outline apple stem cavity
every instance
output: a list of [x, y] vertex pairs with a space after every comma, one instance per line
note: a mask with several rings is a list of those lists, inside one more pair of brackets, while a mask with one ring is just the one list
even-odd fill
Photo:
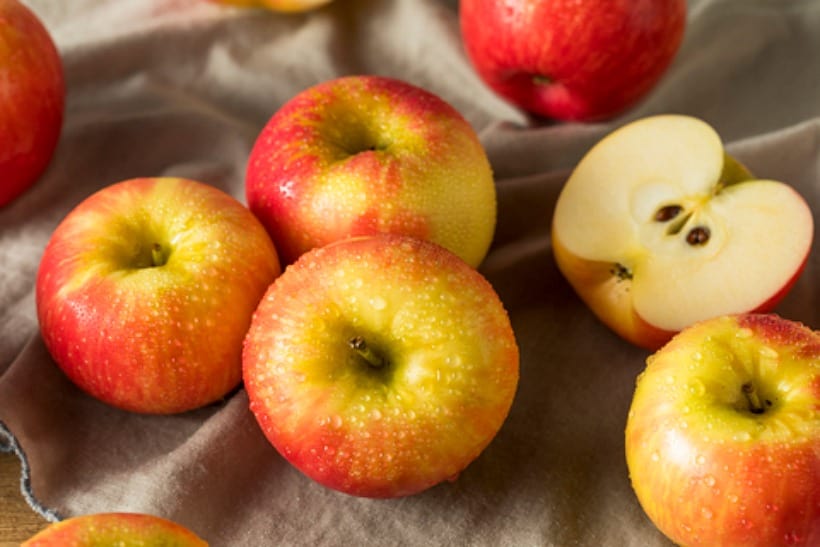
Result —
[[754, 414], [762, 414], [765, 410], [759, 395], [752, 382], [746, 382], [741, 387], [742, 391], [748, 403], [750, 412]]
[[384, 367], [386, 363], [384, 358], [370, 348], [362, 336], [353, 336], [348, 342], [350, 347], [356, 351], [367, 363], [371, 368], [380, 369]]
[[549, 85], [553, 83], [553, 79], [547, 76], [538, 74], [532, 76], [532, 80], [533, 84], [540, 86], [545, 86]]
[[162, 266], [166, 263], [167, 259], [164, 253], [162, 245], [158, 243], [154, 243], [151, 249], [151, 267], [157, 267]]

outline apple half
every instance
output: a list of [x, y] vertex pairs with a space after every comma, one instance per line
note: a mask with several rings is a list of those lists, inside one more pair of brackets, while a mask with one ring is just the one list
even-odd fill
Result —
[[700, 320], [731, 313], [769, 311], [787, 294], [806, 264], [813, 238], [813, 217], [806, 200], [786, 183], [755, 179], [748, 170], [725, 152], [718, 133], [704, 121], [684, 115], [663, 115], [644, 118], [617, 129], [594, 146], [578, 164], [559, 195], [552, 223], [552, 243], [557, 266], [578, 294], [602, 322], [631, 343], [656, 350], [675, 333]]

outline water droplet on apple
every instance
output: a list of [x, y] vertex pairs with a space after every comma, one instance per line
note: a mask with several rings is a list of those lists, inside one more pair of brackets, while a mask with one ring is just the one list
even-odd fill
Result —
[[778, 352], [772, 348], [767, 346], [760, 347], [759, 353], [763, 357], [774, 359], [778, 358], [779, 356]]
[[751, 434], [745, 431], [743, 431], [733, 435], [733, 440], [743, 442], [747, 441], [751, 439]]
[[707, 475], [704, 479], [704, 483], [709, 487], [714, 487], [716, 483], [716, 481], [715, 477], [711, 475]]
[[376, 310], [385, 310], [387, 303], [383, 298], [377, 296], [370, 299], [370, 303], [372, 307]]
[[705, 456], [701, 454], [696, 457], [696, 462], [698, 465], [702, 465], [705, 464], [706, 460]]
[[651, 460], [654, 462], [658, 462], [660, 459], [659, 453], [657, 452], [652, 452], [650, 456]]
[[382, 414], [377, 408], [372, 410], [370, 415], [373, 420], [379, 420], [382, 418]]
[[736, 337], [742, 339], [746, 339], [751, 338], [753, 334], [752, 330], [746, 327], [744, 327], [739, 329], [736, 333]]
[[668, 385], [673, 385], [675, 382], [675, 377], [671, 375], [667, 375], [665, 379], [665, 383]]
[[702, 515], [707, 519], [712, 519], [714, 515], [713, 514], [712, 510], [706, 507], [702, 507]]
[[334, 415], [331, 419], [331, 424], [332, 424], [334, 428], [338, 429], [342, 427], [343, 423], [343, 421], [342, 417], [338, 415]]
[[696, 351], [691, 355], [691, 359], [694, 361], [699, 362], [703, 360], [703, 355], [700, 351]]
[[689, 392], [693, 395], [698, 396], [702, 396], [706, 392], [706, 388], [702, 380], [698, 379], [695, 379], [690, 382], [688, 386]]

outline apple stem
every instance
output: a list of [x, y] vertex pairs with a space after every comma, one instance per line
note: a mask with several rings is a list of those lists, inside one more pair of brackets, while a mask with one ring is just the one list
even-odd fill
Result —
[[761, 400], [754, 386], [750, 381], [742, 385], [742, 390], [749, 404], [749, 410], [755, 414], [762, 414], [764, 410]]
[[154, 243], [152, 247], [151, 252], [152, 267], [156, 267], [164, 265], [165, 259], [163, 252], [162, 246], [158, 243]]
[[349, 340], [349, 346], [353, 349], [373, 368], [382, 368], [385, 364], [383, 357], [371, 349], [367, 344], [365, 340], [362, 336], [355, 336]]

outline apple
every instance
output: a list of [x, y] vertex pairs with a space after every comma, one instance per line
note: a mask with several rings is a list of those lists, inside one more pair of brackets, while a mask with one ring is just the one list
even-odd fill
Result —
[[382, 498], [412, 495], [456, 476], [485, 449], [505, 421], [516, 391], [519, 372], [519, 352], [507, 314], [490, 283], [479, 272], [451, 252], [432, 242], [396, 234], [378, 234], [339, 241], [305, 253], [272, 284], [256, 311], [244, 344], [243, 376], [252, 411], [269, 442], [297, 469], [322, 485], [351, 495]]
[[43, 253], [36, 280], [36, 307], [43, 340], [57, 364], [76, 385], [103, 402], [129, 411], [163, 414], [182, 412], [208, 404], [223, 397], [241, 381], [241, 345], [257, 303], [280, 270], [275, 248], [260, 223], [241, 202], [215, 187], [191, 180], [159, 177], [130, 179], [101, 189], [76, 206], [55, 229]]
[[18, 197], [38, 179], [50, 162], [58, 142], [62, 126], [65, 98], [65, 88], [62, 61], [50, 34], [35, 14], [18, 0], [0, 0], [0, 101], [0, 207], [7, 205]]
[[820, 332], [773, 314], [739, 314], [705, 320], [685, 329], [651, 357], [637, 382], [625, 430], [626, 458], [633, 488], [642, 507], [657, 528], [676, 544], [690, 546], [778, 547], [776, 546], [820, 546]]
[[37, 534], [21, 544], [21, 547], [80, 547], [97, 545], [102, 546], [127, 546], [148, 545], [170, 547], [207, 547], [208, 543], [202, 540], [190, 530], [175, 522], [153, 515], [137, 513], [96, 513], [69, 518], [49, 525]]
[[496, 194], [490, 164], [473, 128], [452, 106], [430, 92], [403, 81], [377, 76], [347, 76], [323, 82], [300, 92], [275, 113], [257, 137], [248, 162], [246, 188], [248, 206], [267, 228], [285, 265], [306, 251], [348, 237], [387, 232], [427, 239], [444, 246], [475, 267], [485, 257], [494, 234], [496, 215]]
[[510, 102], [536, 115], [554, 119], [587, 121], [613, 117], [630, 107], [650, 92], [664, 74], [676, 55], [683, 38], [686, 24], [687, 8], [685, 0], [522, 0], [461, 0], [459, 14], [462, 37], [467, 54], [478, 74], [491, 89]]
[[757, 178], [725, 152], [718, 133], [702, 120], [680, 114], [647, 117], [618, 128], [591, 148], [577, 165], [559, 194], [552, 223], [552, 246], [559, 269], [590, 309], [608, 326], [633, 344], [656, 350], [676, 332], [697, 321], [725, 314], [773, 310], [802, 272], [810, 252], [814, 232], [812, 214], [805, 200], [789, 184]]
[[242, 7], [265, 8], [275, 12], [290, 13], [304, 12], [312, 10], [329, 3], [332, 0], [213, 0], [214, 2]]

